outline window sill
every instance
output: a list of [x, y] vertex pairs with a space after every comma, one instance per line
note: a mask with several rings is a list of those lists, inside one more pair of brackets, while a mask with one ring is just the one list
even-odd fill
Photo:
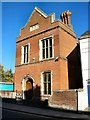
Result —
[[41, 96], [46, 97], [50, 97], [52, 95], [50, 94], [44, 95], [46, 94], [44, 94]]
[[46, 61], [52, 60], [56, 59], [54, 57], [53, 58], [45, 59], [33, 62], [23, 63], [21, 63], [14, 66], [16, 67], [26, 65], [30, 64], [34, 64]]
[[43, 61], [41, 62], [51, 60], [55, 58], [53, 57], [51, 58], [42, 59], [39, 61]]
[[26, 65], [30, 63], [31, 62], [26, 62], [28, 63], [21, 63], [21, 65]]

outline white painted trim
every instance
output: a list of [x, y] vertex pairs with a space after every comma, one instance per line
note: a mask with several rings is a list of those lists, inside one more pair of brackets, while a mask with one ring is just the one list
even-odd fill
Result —
[[[52, 71], [50, 70], [45, 71], [41, 72], [41, 96], [43, 97], [44, 96], [45, 97], [46, 96], [47, 97], [52, 95], [53, 94], [52, 89]], [[51, 95], [47, 94], [45, 96], [44, 91], [43, 80], [43, 73], [45, 72], [49, 72], [47, 71], [51, 71]]]
[[43, 74], [42, 76], [43, 72], [41, 72], [41, 77], [40, 75], [41, 81], [41, 96], [43, 96], [43, 88], [44, 90], [43, 85]]
[[35, 7], [34, 11], [35, 10], [40, 13], [43, 17], [47, 18], [48, 17], [43, 11], [36, 7]]
[[53, 55], [52, 53], [52, 58], [54, 58], [54, 46], [55, 48], [54, 43], [54, 35], [52, 35], [52, 44], [53, 50], [52, 48], [53, 53], [52, 51]]
[[21, 46], [21, 64], [23, 64], [23, 55], [24, 53], [23, 46]]
[[12, 82], [0, 82], [0, 84], [15, 84]]
[[29, 47], [28, 50], [29, 48], [28, 53], [29, 51], [28, 56], [28, 62], [30, 62], [30, 43], [28, 43]]
[[51, 15], [51, 22], [52, 24], [55, 20], [55, 13]]
[[22, 82], [22, 96], [24, 100], [25, 98], [24, 92], [25, 90], [25, 79], [23, 79]]
[[39, 29], [39, 24], [37, 22], [37, 24], [30, 26], [30, 32], [35, 31], [33, 30]]
[[39, 61], [43, 60], [42, 59], [42, 43], [40, 38], [39, 43]]
[[52, 87], [53, 83], [52, 85], [53, 77], [53, 71], [51, 69], [51, 95], [49, 96], [52, 96], [53, 92], [53, 85]]
[[33, 80], [33, 83], [35, 83], [35, 81], [32, 76], [31, 77], [28, 73], [28, 75], [26, 75], [25, 74], [24, 79], [27, 77]]
[[[51, 58], [54, 58], [54, 35], [50, 35], [52, 36], [48, 36], [43, 38], [39, 40], [39, 59], [40, 61], [48, 59], [51, 59], [49, 58], [51, 57], [47, 58], [43, 59], [42, 56], [42, 40], [47, 39], [51, 37], [52, 39], [52, 57]], [[45, 54], [46, 54], [46, 53], [45, 52]]]
[[[21, 46], [21, 64], [26, 64], [30, 62], [30, 43], [28, 43]], [[25, 46], [28, 45], [28, 62], [26, 63], [24, 63], [24, 46]]]
[[33, 81], [33, 92], [34, 90], [35, 84], [35, 80], [29, 75], [25, 75], [21, 83], [22, 83], [22, 95], [24, 100], [25, 98], [24, 91], [26, 90], [25, 87], [26, 89], [26, 84], [27, 80], [24, 78], [27, 77]]

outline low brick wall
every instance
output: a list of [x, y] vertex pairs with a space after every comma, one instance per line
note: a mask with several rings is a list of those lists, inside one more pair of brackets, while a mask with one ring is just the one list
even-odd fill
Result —
[[49, 106], [53, 107], [57, 107], [63, 109], [76, 110], [77, 110], [77, 95], [76, 90], [68, 90], [64, 91], [66, 90], [63, 90], [59, 91], [54, 91], [52, 96], [49, 98], [48, 102]]

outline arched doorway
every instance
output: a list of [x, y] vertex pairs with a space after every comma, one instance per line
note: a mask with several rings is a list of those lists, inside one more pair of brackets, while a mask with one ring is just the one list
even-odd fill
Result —
[[34, 88], [34, 83], [33, 79], [29, 76], [25, 76], [22, 82], [22, 87], [23, 95], [23, 99], [26, 99], [31, 100], [33, 98]]

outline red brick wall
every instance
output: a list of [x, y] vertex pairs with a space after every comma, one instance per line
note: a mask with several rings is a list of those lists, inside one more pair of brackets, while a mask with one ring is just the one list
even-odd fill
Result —
[[54, 36], [54, 54], [55, 58], [57, 56], [59, 56], [59, 35], [58, 30], [55, 29], [55, 30], [50, 31], [40, 35], [36, 36], [32, 38], [30, 38], [26, 40], [20, 42], [16, 44], [16, 65], [21, 64], [21, 46], [22, 46], [27, 43], [30, 43], [30, 62], [34, 62], [33, 61], [32, 59], [35, 58], [35, 61], [39, 61], [39, 51], [40, 53], [39, 40], [40, 40], [46, 37], [50, 36]]
[[65, 30], [59, 29], [60, 43], [60, 56], [65, 57], [67, 57], [76, 46], [77, 45], [76, 42], [77, 42], [75, 38], [73, 38], [70, 34], [66, 34], [68, 33], [64, 31]]
[[77, 94], [75, 90], [70, 90], [64, 91], [65, 90], [61, 91], [54, 91], [52, 96], [50, 97], [48, 103], [49, 101], [49, 106], [56, 107], [64, 109], [68, 109], [71, 110], [69, 109], [76, 110], [77, 110]]
[[[57, 21], [53, 23], [51, 23], [51, 16], [45, 18], [39, 14], [37, 13], [39, 12], [35, 11], [30, 18], [28, 22], [24, 28], [22, 29], [21, 30], [21, 37], [20, 35], [17, 39], [16, 48], [16, 59], [15, 76], [15, 90], [21, 91], [22, 89], [21, 83], [25, 75], [29, 74], [34, 80], [35, 84], [35, 86], [37, 85], [41, 87], [41, 72], [49, 70], [53, 71], [52, 72], [52, 89], [53, 91], [63, 89], [67, 89], [69, 88], [68, 79], [68, 68], [66, 56], [73, 50], [76, 45], [75, 34], [73, 31], [59, 21]], [[39, 60], [39, 50], [40, 52], [39, 44], [39, 40], [45, 37], [52, 36], [50, 35], [54, 36], [54, 58], [50, 60], [48, 60], [41, 62]], [[27, 65], [21, 65], [21, 46], [27, 43], [30, 43], [30, 63]], [[40, 28], [31, 32], [30, 31], [30, 26], [36, 24], [37, 22], [40, 26]], [[59, 59], [57, 61], [55, 60], [58, 55]], [[25, 38], [26, 38], [28, 39], [22, 40]], [[33, 58], [35, 58], [34, 62], [33, 59]], [[60, 27], [58, 27], [55, 26], [59, 26]], [[26, 37], [30, 37], [28, 38]], [[48, 30], [49, 29], [51, 30]], [[46, 30], [48, 31], [45, 31]], [[43, 32], [44, 31], [46, 32]]]
[[[52, 72], [52, 77], [54, 85], [53, 83], [53, 86], [52, 84], [53, 90], [60, 89], [60, 75], [59, 77], [60, 73], [60, 68], [59, 70], [60, 66], [59, 68], [60, 64], [60, 60], [56, 62], [55, 60], [56, 59], [52, 60], [41, 62], [36, 63], [22, 66], [18, 67], [16, 67], [15, 71], [16, 69], [15, 76], [15, 90], [21, 91], [22, 87], [21, 89], [21, 83], [23, 79], [25, 76], [25, 75], [29, 74], [35, 81], [35, 87], [37, 85], [41, 86], [41, 79], [40, 75], [41, 77], [41, 72], [51, 70]], [[59, 69], [56, 69], [57, 68]]]

